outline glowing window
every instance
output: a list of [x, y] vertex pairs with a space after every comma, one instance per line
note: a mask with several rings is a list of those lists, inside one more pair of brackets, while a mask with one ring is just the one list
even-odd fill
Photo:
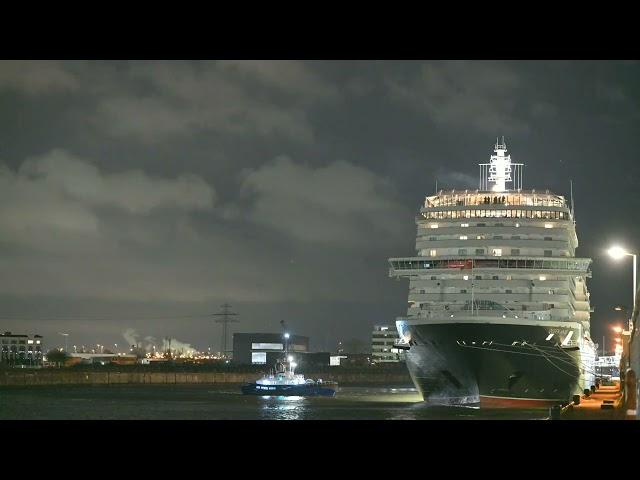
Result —
[[502, 256], [502, 249], [500, 248], [494, 248], [496, 249], [492, 249], [492, 252], [493, 256]]
[[549, 229], [553, 228], [553, 224], [549, 223], [545, 223], [544, 227], [545, 229]]
[[430, 252], [430, 256], [434, 257], [438, 254], [437, 253], [436, 249], [431, 249]]
[[467, 240], [468, 238], [466, 235], [462, 235], [458, 238], [460, 238], [460, 240]]
[[462, 222], [461, 227], [469, 227], [469, 224], [467, 223], [463, 223]]
[[279, 343], [252, 343], [252, 350], [283, 350], [283, 344]]
[[438, 228], [438, 224], [431, 224], [430, 227], [431, 228], [433, 229]]
[[266, 364], [266, 352], [252, 352], [252, 364]]
[[468, 275], [464, 275], [463, 278], [464, 281], [469, 280], [469, 276]]
[[546, 280], [546, 276], [540, 276], [539, 279], [540, 281], [544, 281]]

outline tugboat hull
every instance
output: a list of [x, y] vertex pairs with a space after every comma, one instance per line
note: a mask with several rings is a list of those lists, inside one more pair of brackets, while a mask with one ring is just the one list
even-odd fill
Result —
[[244, 395], [275, 396], [326, 396], [331, 397], [335, 396], [335, 390], [333, 389], [316, 385], [259, 385], [254, 383], [241, 386], [241, 390]]

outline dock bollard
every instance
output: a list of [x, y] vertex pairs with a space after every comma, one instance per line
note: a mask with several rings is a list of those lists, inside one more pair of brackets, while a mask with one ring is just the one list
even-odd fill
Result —
[[550, 419], [553, 420], [560, 420], [561, 414], [561, 408], [559, 405], [555, 405], [551, 407], [550, 407], [549, 411]]
[[625, 377], [625, 400], [626, 418], [635, 420], [637, 417], [637, 384], [636, 373], [631, 369], [627, 369]]
[[577, 394], [573, 396], [573, 401], [574, 405], [579, 405], [580, 403], [580, 395]]

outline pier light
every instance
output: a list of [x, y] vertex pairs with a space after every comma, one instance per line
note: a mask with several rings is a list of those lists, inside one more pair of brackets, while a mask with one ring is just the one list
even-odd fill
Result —
[[618, 246], [614, 246], [610, 248], [607, 252], [611, 257], [617, 260], [622, 259], [625, 255], [629, 255], [628, 254], [622, 247]]
[[614, 245], [606, 251], [612, 258], [616, 260], [621, 260], [624, 256], [629, 256], [633, 257], [633, 282], [632, 286], [633, 290], [633, 307], [635, 310], [636, 301], [637, 279], [637, 254], [631, 253], [626, 250], [620, 246]]
[[288, 361], [291, 362], [293, 361], [293, 357], [292, 356], [288, 356]]
[[620, 333], [624, 330], [623, 329], [621, 326], [616, 326], [612, 327], [612, 328], [614, 332], [619, 334]]

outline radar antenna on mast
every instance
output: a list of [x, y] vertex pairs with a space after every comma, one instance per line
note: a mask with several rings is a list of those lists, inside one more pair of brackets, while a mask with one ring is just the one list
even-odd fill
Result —
[[[525, 165], [521, 163], [512, 163], [510, 155], [506, 155], [507, 149], [505, 140], [503, 135], [501, 143], [498, 136], [496, 139], [496, 143], [494, 147], [494, 155], [491, 156], [489, 163], [483, 163], [479, 164], [480, 170], [480, 182], [479, 186], [480, 190], [485, 191], [503, 192], [508, 190], [506, 184], [511, 183], [514, 190], [518, 191], [522, 190], [522, 167]], [[489, 189], [490, 183], [492, 184]]]

